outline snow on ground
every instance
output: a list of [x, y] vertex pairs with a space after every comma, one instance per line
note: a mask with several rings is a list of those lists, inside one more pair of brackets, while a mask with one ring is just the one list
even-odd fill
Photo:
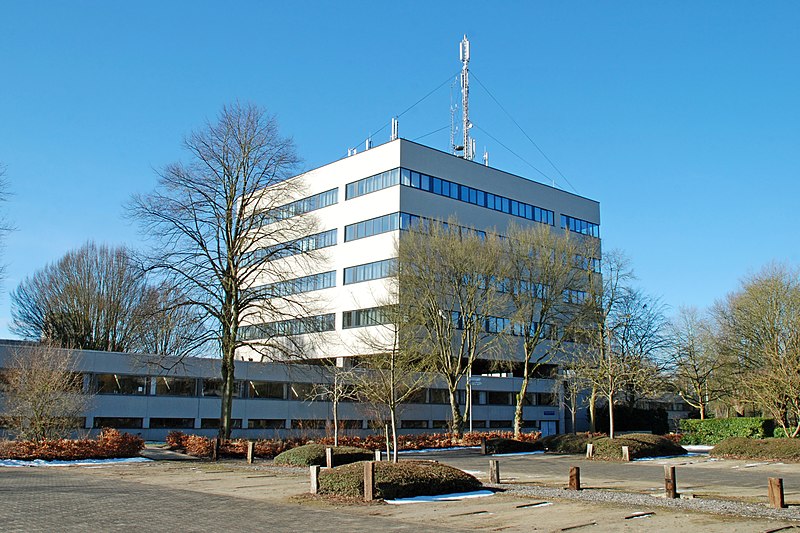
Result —
[[106, 465], [126, 463], [132, 463], [149, 462], [152, 460], [141, 457], [134, 457], [132, 458], [102, 459], [89, 459], [70, 461], [62, 461], [56, 460], [52, 461], [38, 460], [0, 460], [0, 467], [39, 467], [62, 466], [87, 466]]
[[495, 493], [487, 489], [473, 492], [447, 494], [432, 496], [421, 496], [409, 498], [400, 498], [392, 500], [384, 500], [389, 504], [399, 504], [420, 503], [444, 501], [456, 501], [466, 499], [484, 497], [493, 495]]
[[714, 446], [708, 445], [683, 445], [682, 447], [689, 452], [702, 453], [707, 453], [714, 448]]
[[546, 453], [542, 450], [536, 450], [538, 451], [520, 452], [513, 453], [497, 454], [492, 454], [492, 457], [507, 457], [511, 456], [532, 455], [542, 454]]

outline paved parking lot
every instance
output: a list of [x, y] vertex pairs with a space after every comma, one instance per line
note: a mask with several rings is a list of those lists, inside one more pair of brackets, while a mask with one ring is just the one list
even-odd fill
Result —
[[[610, 504], [572, 500], [557, 494], [545, 498], [512, 491], [476, 500], [396, 506], [335, 503], [299, 496], [308, 491], [307, 470], [272, 467], [270, 460], [247, 466], [243, 461], [223, 461], [219, 463], [162, 461], [127, 465], [78, 467], [0, 468], [0, 529], [4, 531], [128, 531], [215, 531], [232, 530], [273, 531], [470, 531], [572, 531], [587, 528], [591, 531], [655, 531], [680, 529], [715, 532], [763, 532], [800, 524], [786, 519], [799, 510], [795, 506], [777, 520], [725, 516], [659, 507], [656, 499]], [[565, 486], [569, 465], [581, 465], [585, 486], [648, 493], [663, 488], [663, 465], [650, 463], [613, 464], [560, 456], [500, 456], [503, 487], [510, 488], [534, 485]], [[787, 479], [787, 493], [799, 503], [800, 465], [761, 464], [711, 461], [699, 458], [666, 460], [678, 466], [679, 489], [700, 493], [727, 492], [737, 498], [766, 500], [765, 478], [773, 474]], [[470, 471], [487, 481], [488, 459], [476, 450], [405, 455], [410, 458], [439, 460]]]

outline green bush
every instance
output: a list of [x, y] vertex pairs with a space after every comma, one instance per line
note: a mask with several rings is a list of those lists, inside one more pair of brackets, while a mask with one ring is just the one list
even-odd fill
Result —
[[490, 454], [498, 454], [519, 453], [543, 450], [543, 447], [540, 441], [527, 442], [504, 438], [491, 438], [486, 440], [486, 451]]
[[[275, 457], [274, 462], [278, 464], [297, 466], [306, 466], [317, 465], [324, 466], [326, 463], [325, 446], [320, 444], [310, 443], [287, 450]], [[339, 447], [332, 447], [334, 465], [342, 465], [359, 461], [371, 460], [374, 456], [373, 452], [359, 448], [341, 446]]]
[[[668, 456], [685, 455], [687, 451], [669, 439], [658, 435], [646, 434], [629, 434], [610, 439], [606, 437], [595, 437], [591, 441], [594, 446], [594, 458], [604, 460], [622, 460], [621, 446], [628, 446], [631, 459]], [[585, 453], [585, 444], [583, 450]]]
[[[375, 462], [375, 494], [377, 498], [390, 499], [474, 491], [482, 487], [481, 482], [471, 475], [450, 466], [439, 463], [423, 461], [402, 461], [397, 463], [387, 462]], [[348, 497], [363, 497], [363, 462], [359, 462], [320, 472], [320, 493]]]
[[754, 417], [750, 418], [715, 418], [702, 420], [692, 419], [686, 419], [680, 420], [680, 428], [683, 434], [682, 444], [699, 444], [714, 445], [726, 439], [733, 437], [741, 437], [755, 439], [760, 439], [773, 436], [774, 432], [774, 420]]
[[800, 439], [782, 438], [755, 439], [740, 437], [734, 437], [723, 440], [711, 450], [710, 455], [714, 457], [741, 459], [772, 459], [795, 462], [800, 462]]
[[590, 434], [584, 433], [578, 434], [564, 434], [552, 435], [541, 439], [541, 444], [547, 452], [565, 454], [581, 454], [586, 452], [586, 444], [592, 441], [593, 437]]

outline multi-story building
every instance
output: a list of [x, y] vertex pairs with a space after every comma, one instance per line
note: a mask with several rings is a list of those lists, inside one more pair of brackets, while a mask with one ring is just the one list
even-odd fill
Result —
[[[319, 230], [299, 244], [298, 249], [323, 251], [324, 261], [300, 263], [295, 277], [272, 287], [272, 294], [293, 293], [314, 302], [312, 315], [244, 326], [243, 336], [256, 340], [263, 331], [302, 338], [309, 328], [324, 341], [307, 345], [307, 357], [336, 359], [340, 367], [369, 348], [362, 340], [374, 325], [373, 309], [387, 303], [387, 280], [395, 260], [395, 243], [401, 233], [422, 218], [445, 221], [454, 216], [463, 226], [500, 233], [513, 222], [519, 225], [545, 224], [557, 231], [567, 230], [599, 238], [599, 205], [595, 201], [402, 139], [397, 139], [291, 178], [303, 182], [302, 197], [286, 208], [286, 215], [314, 211]], [[75, 370], [83, 374], [85, 389], [96, 395], [86, 413], [85, 427], [90, 430], [110, 426], [140, 433], [147, 439], [161, 439], [172, 429], [214, 435], [218, 426], [220, 385], [218, 359], [189, 358], [167, 371], [127, 354], [77, 351]], [[236, 390], [233, 404], [234, 436], [253, 438], [322, 431], [330, 426], [331, 405], [322, 399], [310, 400], [314, 385], [331, 381], [323, 365], [263, 363], [258, 351], [241, 349], [236, 368]], [[520, 387], [520, 379], [512, 372], [486, 373], [472, 383], [472, 428], [511, 430], [515, 395]], [[400, 413], [400, 429], [407, 431], [445, 431], [450, 414], [446, 389], [435, 381], [417, 395]], [[568, 430], [553, 379], [533, 379], [523, 417], [527, 428], [548, 434]], [[339, 409], [345, 432], [369, 432], [376, 413], [356, 402], [344, 402]], [[13, 350], [27, 348], [0, 342], [0, 369]], [[510, 348], [503, 357], [512, 360], [522, 357]], [[257, 283], [271, 283], [266, 277]]]
[[[567, 230], [599, 239], [599, 204], [595, 201], [402, 139], [397, 139], [291, 178], [300, 181], [303, 196], [287, 207], [288, 212], [300, 214], [312, 211], [319, 223], [319, 232], [310, 237], [304, 249], [324, 249], [325, 261], [302, 266], [294, 279], [282, 280], [281, 285], [294, 293], [306, 293], [309, 300], [315, 302], [313, 315], [274, 321], [267, 317], [263, 323], [246, 326], [243, 331], [244, 338], [257, 339], [266, 332], [283, 331], [299, 336], [309, 329], [314, 330], [316, 339], [304, 355], [319, 358], [337, 358], [341, 367], [347, 358], [369, 352], [369, 343], [364, 343], [364, 330], [374, 329], [376, 309], [390, 302], [386, 282], [396, 260], [396, 243], [401, 231], [409, 229], [421, 219], [441, 221], [456, 219], [460, 225], [501, 234], [511, 224], [524, 225], [545, 224], [557, 231]], [[253, 350], [241, 349], [238, 355], [241, 359], [260, 360], [261, 354]], [[517, 359], [521, 354], [507, 353], [505, 359]], [[270, 284], [268, 277], [255, 283]]]

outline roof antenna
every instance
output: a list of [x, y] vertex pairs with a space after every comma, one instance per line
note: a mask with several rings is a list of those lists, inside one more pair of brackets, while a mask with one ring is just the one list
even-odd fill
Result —
[[463, 145], [463, 158], [469, 160], [474, 160], [474, 141], [471, 140], [469, 132], [472, 126], [469, 119], [469, 73], [468, 68], [470, 57], [470, 44], [465, 34], [460, 44], [460, 59], [462, 62], [461, 83], [462, 95], [462, 123]]
[[393, 117], [391, 120], [391, 134], [390, 141], [396, 140], [398, 138], [399, 126], [398, 117]]
[[484, 165], [488, 167], [489, 165], [489, 156], [488, 152], [485, 147], [483, 155], [483, 161]]

